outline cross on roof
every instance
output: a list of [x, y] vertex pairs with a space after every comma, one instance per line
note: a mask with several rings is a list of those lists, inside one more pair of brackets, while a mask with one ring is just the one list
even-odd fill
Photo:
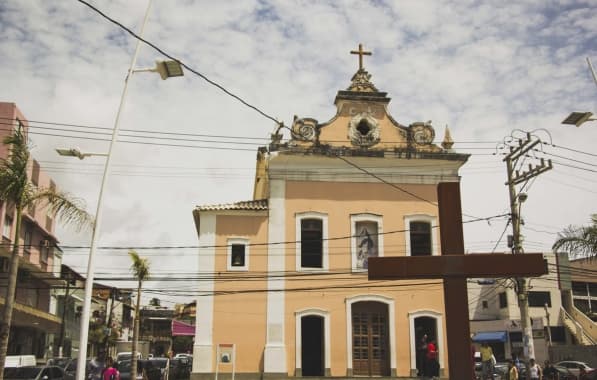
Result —
[[354, 54], [358, 54], [359, 56], [359, 70], [362, 70], [363, 68], [363, 55], [367, 55], [371, 56], [372, 54], [372, 52], [368, 51], [364, 51], [363, 48], [362, 44], [360, 42], [359, 46], [359, 50], [357, 51], [353, 50], [349, 53]]

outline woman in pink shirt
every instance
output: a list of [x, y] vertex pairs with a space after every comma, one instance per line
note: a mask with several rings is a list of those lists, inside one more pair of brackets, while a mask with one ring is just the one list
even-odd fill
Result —
[[118, 370], [114, 367], [114, 363], [112, 358], [110, 357], [109, 356], [106, 362], [106, 368], [103, 372], [102, 376], [103, 380], [120, 380], [120, 374]]

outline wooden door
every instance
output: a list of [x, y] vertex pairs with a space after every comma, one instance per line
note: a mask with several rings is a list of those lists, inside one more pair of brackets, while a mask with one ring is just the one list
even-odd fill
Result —
[[390, 376], [389, 355], [389, 338], [387, 305], [379, 302], [359, 302], [352, 305], [353, 359], [353, 374], [357, 376]]

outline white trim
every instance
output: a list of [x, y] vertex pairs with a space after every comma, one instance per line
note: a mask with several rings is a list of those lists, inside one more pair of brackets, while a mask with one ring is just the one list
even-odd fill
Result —
[[430, 317], [436, 319], [437, 339], [437, 347], [440, 369], [444, 368], [444, 356], [445, 349], [444, 342], [443, 319], [443, 314], [432, 310], [419, 310], [415, 311], [412, 311], [408, 313], [410, 331], [409, 330], [410, 346], [410, 366], [411, 372], [417, 368], [416, 363], [416, 348], [415, 323], [415, 319], [419, 317]]
[[410, 231], [410, 223], [416, 221], [422, 222], [426, 222], [430, 223], [431, 229], [431, 241], [432, 255], [436, 256], [440, 254], [438, 247], [437, 234], [438, 227], [437, 216], [432, 215], [428, 214], [412, 214], [410, 215], [404, 215], [404, 224], [406, 247], [406, 256], [411, 256]]
[[201, 215], [200, 220], [199, 242], [198, 263], [199, 275], [206, 274], [210, 274], [205, 281], [198, 281], [198, 289], [199, 295], [196, 299], [197, 310], [202, 310], [196, 317], [195, 340], [193, 356], [193, 372], [210, 373], [213, 368], [213, 354], [212, 350], [213, 346], [214, 288], [213, 272], [215, 272], [216, 236], [216, 215]]
[[347, 329], [346, 333], [347, 351], [347, 369], [353, 370], [353, 364], [352, 359], [353, 355], [352, 350], [352, 304], [357, 302], [366, 301], [371, 301], [383, 303], [387, 304], [388, 312], [389, 344], [390, 344], [390, 370], [396, 370], [396, 354], [395, 315], [395, 303], [394, 299], [386, 296], [380, 295], [367, 294], [365, 295], [359, 295], [346, 298], [346, 323]]
[[356, 231], [356, 223], [361, 222], [373, 222], [377, 223], [378, 235], [378, 257], [384, 257], [383, 221], [383, 217], [376, 214], [366, 213], [350, 214], [351, 226], [351, 263], [352, 271], [364, 272], [368, 269], [357, 269], [356, 265], [357, 263], [357, 250], [358, 244], [357, 237], [358, 231]]
[[[296, 252], [295, 267], [297, 272], [324, 272], [329, 270], [328, 243], [328, 215], [320, 212], [309, 211], [307, 212], [300, 212], [295, 214], [295, 230]], [[301, 221], [304, 219], [320, 219], [322, 222], [322, 268], [301, 267]]]
[[316, 308], [312, 308], [308, 309], [305, 309], [295, 312], [295, 369], [302, 368], [302, 355], [301, 357], [302, 349], [302, 331], [301, 318], [307, 316], [318, 316], [324, 318], [324, 376], [326, 369], [331, 369], [331, 346], [330, 323], [330, 319], [329, 312], [325, 310]]
[[[235, 237], [227, 238], [227, 260], [226, 258], [227, 266], [227, 271], [249, 271], [249, 247], [250, 247], [248, 238]], [[232, 266], [232, 245], [244, 245], [244, 266]]]

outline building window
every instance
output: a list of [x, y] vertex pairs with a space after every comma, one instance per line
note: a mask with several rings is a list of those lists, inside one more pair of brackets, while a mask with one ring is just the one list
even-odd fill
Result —
[[499, 307], [501, 308], [505, 308], [508, 306], [507, 299], [507, 294], [506, 292], [502, 292], [500, 293], [499, 294]]
[[297, 270], [327, 270], [328, 266], [327, 247], [327, 215], [314, 212], [309, 212], [301, 214], [297, 214], [296, 221], [297, 234], [296, 238], [297, 242]]
[[549, 291], [528, 291], [528, 301], [529, 307], [544, 307], [546, 303], [548, 307], [551, 307], [551, 299]]
[[484, 309], [488, 309], [488, 301], [484, 300], [482, 302], [482, 308]]
[[4, 237], [10, 240], [11, 236], [12, 225], [13, 221], [12, 217], [8, 215], [5, 215], [3, 229], [3, 237]]
[[32, 241], [33, 231], [32, 225], [29, 223], [27, 223], [23, 226], [25, 227], [24, 236], [24, 249], [27, 253], [30, 250]]
[[436, 228], [433, 227], [436, 225], [436, 217], [428, 215], [412, 215], [410, 216], [405, 216], [405, 224], [406, 247], [407, 255], [412, 256], [423, 256], [436, 255], [438, 254], [436, 244], [433, 243], [436, 241]]
[[323, 222], [319, 219], [303, 219], [301, 222], [301, 267], [312, 268], [321, 268], [323, 263], [322, 257], [323, 255], [323, 244], [322, 240], [323, 234], [322, 228]]
[[247, 271], [249, 266], [249, 240], [245, 238], [232, 238], [227, 240], [227, 270], [232, 271]]
[[40, 169], [40, 164], [35, 160], [33, 160], [32, 167], [32, 171], [31, 180], [34, 185], [37, 186], [39, 185]]
[[352, 270], [366, 270], [368, 267], [368, 259], [371, 257], [383, 256], [383, 241], [382, 216], [371, 214], [357, 214], [351, 216], [351, 234]]
[[40, 241], [40, 248], [39, 246], [40, 252], [40, 261], [43, 263], [47, 263], [51, 247], [50, 246], [50, 241], [46, 239], [44, 239]]

